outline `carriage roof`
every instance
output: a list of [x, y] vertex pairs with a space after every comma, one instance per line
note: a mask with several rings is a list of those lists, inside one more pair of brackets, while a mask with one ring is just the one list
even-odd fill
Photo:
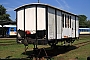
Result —
[[26, 4], [18, 7], [13, 11], [17, 11], [22, 8], [28, 6], [36, 5], [47, 6], [61, 11], [67, 13], [78, 17], [79, 16], [70, 12], [68, 12], [59, 8], [46, 4], [42, 3], [29, 3], [31, 4]]

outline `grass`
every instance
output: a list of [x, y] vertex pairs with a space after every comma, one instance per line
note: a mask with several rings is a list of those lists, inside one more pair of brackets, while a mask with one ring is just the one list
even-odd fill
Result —
[[[17, 44], [15, 40], [0, 40], [0, 44], [2, 44], [0, 47], [0, 58], [7, 58], [5, 57], [11, 56], [11, 58], [18, 58], [27, 57], [21, 53], [25, 52], [24, 51], [24, 45], [22, 44]], [[30, 45], [29, 47], [30, 49], [33, 48], [33, 45]], [[6, 46], [6, 44], [7, 44], [7, 45]]]
[[67, 59], [71, 59], [70, 58], [74, 59], [77, 58], [79, 60], [79, 59], [83, 59], [86, 60], [87, 57], [90, 56], [90, 47], [89, 49], [90, 45], [90, 44], [83, 46], [77, 49], [75, 49], [64, 54], [63, 56], [66, 56], [63, 58]]
[[[26, 55], [22, 53], [24, 53], [24, 45], [22, 44], [18, 44], [17, 45], [16, 40], [0, 40], [0, 58], [4, 59], [10, 57], [10, 59], [15, 58], [27, 58], [28, 56], [28, 54]], [[90, 57], [90, 44], [87, 44], [87, 45], [77, 48], [72, 49], [72, 47], [67, 48], [69, 49], [69, 48], [71, 49], [65, 52], [64, 53], [60, 52], [52, 57], [51, 60], [76, 60], [74, 59], [81, 60], [86, 60], [89, 55]], [[90, 36], [80, 36], [80, 39], [74, 42], [73, 45], [79, 43], [83, 42], [88, 41], [90, 40]], [[28, 53], [28, 52], [31, 53], [32, 53], [33, 46], [34, 45], [30, 44], [28, 49], [27, 52]], [[50, 46], [46, 45], [38, 45], [39, 48], [42, 48], [43, 47], [47, 49], [50, 49]], [[51, 53], [55, 53], [60, 50], [54, 50], [56, 51]], [[65, 50], [60, 48], [61, 50], [59, 51], [63, 50]]]

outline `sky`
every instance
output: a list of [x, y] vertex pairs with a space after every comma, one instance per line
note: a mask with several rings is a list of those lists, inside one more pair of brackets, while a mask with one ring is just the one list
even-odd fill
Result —
[[[43, 3], [48, 4], [52, 6], [54, 6], [69, 12], [79, 15], [86, 15], [87, 16], [87, 20], [90, 20], [90, 0], [40, 0], [40, 3]], [[37, 0], [0, 0], [0, 4], [2, 5], [7, 9], [7, 13], [10, 14], [11, 17], [10, 17], [14, 22], [16, 18], [16, 11], [15, 13], [14, 9], [25, 4], [36, 3], [39, 1]]]

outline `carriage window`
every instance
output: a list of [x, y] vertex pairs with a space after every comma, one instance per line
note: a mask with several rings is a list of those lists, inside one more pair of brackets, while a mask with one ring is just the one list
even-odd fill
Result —
[[10, 31], [14, 31], [14, 28], [11, 28]]
[[67, 27], [67, 23], [66, 14], [65, 17], [65, 27]]
[[70, 25], [69, 23], [71, 29], [71, 15], [70, 17]]
[[82, 29], [79, 30], [82, 31]]
[[69, 15], [68, 17], [68, 29], [69, 27]]
[[69, 16], [64, 16], [66, 17], [65, 19], [66, 23], [65, 21], [65, 27], [69, 28]]
[[62, 27], [64, 27], [64, 14], [62, 14]]
[[86, 32], [88, 32], [88, 29], [86, 29]]

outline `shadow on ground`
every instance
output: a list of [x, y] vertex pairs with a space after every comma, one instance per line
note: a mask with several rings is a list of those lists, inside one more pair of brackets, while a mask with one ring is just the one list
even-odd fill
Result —
[[[39, 58], [39, 59], [40, 60], [40, 58], [43, 60], [44, 60], [46, 59], [42, 59], [42, 57], [46, 58], [47, 60], [51, 60], [52, 57], [62, 54], [66, 53], [72, 50], [77, 49], [77, 47], [75, 46], [56, 46], [55, 48], [51, 48], [51, 47], [46, 48], [36, 49], [35, 51], [31, 50], [32, 51], [26, 51], [26, 53], [24, 52], [21, 54], [26, 55], [29, 57], [23, 58], [9, 58], [13, 56], [8, 56], [4, 59], [10, 60], [8, 59], [21, 60], [33, 60], [33, 58], [34, 56], [35, 59], [34, 60], [38, 60], [38, 59], [35, 58]], [[1, 57], [0, 59], [1, 60]]]
[[43, 48], [33, 51], [26, 51], [26, 55], [24, 51], [22, 54], [29, 56], [27, 58], [37, 57], [40, 58], [44, 57], [48, 58], [46, 57], [51, 58], [60, 54], [64, 54], [64, 53], [68, 52], [77, 48], [76, 46], [57, 46], [54, 48], [49, 47], [47, 48]]

